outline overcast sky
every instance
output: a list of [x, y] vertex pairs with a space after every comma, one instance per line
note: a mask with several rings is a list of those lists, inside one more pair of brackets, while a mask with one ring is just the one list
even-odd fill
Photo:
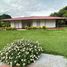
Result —
[[6, 13], [7, 14], [11, 15], [12, 17], [25, 16], [40, 16], [38, 15], [42, 16], [46, 16], [51, 15], [49, 14], [57, 11], [65, 6], [67, 6], [67, 0], [0, 0], [0, 14]]

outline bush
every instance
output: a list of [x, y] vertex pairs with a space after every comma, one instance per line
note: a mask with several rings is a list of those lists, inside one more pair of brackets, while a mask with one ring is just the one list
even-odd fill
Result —
[[46, 26], [42, 26], [42, 29], [46, 29]]
[[37, 27], [32, 26], [31, 29], [37, 29]]
[[0, 31], [5, 30], [4, 27], [0, 27]]
[[0, 58], [1, 62], [3, 62], [7, 64], [12, 65], [14, 67], [15, 66], [24, 67], [34, 62], [35, 62], [35, 59], [36, 61], [39, 57], [39, 56], [42, 52], [42, 48], [38, 46], [40, 45], [36, 42], [31, 41], [27, 40], [19, 40], [17, 41], [16, 41], [10, 44], [10, 46], [3, 49], [0, 53]]
[[3, 30], [16, 30], [16, 28], [6, 27], [0, 27], [0, 31]]
[[16, 28], [6, 27], [5, 26], [5, 30], [16, 30]]
[[41, 26], [37, 27], [32, 26], [30, 27], [27, 26], [24, 28], [29, 30], [30, 29], [46, 29], [46, 26], [42, 26], [41, 28]]
[[25, 29], [30, 30], [31, 28], [32, 27], [25, 26]]

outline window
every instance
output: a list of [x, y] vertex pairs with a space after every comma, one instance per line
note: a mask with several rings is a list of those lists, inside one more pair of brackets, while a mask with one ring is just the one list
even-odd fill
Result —
[[40, 20], [37, 20], [37, 26], [40, 26]]

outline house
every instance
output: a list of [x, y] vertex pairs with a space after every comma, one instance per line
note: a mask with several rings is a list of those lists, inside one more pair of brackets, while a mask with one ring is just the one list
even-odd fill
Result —
[[36, 27], [40, 27], [44, 26], [48, 28], [54, 28], [58, 26], [56, 26], [57, 24], [57, 20], [63, 20], [67, 18], [63, 17], [57, 17], [43, 16], [32, 16], [28, 17], [23, 17], [15, 18], [7, 19], [3, 19], [0, 21], [4, 22], [2, 21], [7, 22], [9, 21], [12, 28], [14, 28], [21, 29], [27, 27], [25, 26], [32, 27], [30, 26]]

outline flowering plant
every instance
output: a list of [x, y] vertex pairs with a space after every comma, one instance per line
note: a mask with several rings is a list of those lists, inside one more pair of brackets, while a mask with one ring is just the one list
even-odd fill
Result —
[[12, 67], [16, 66], [23, 67], [32, 63], [36, 61], [34, 60], [36, 60], [40, 57], [39, 56], [42, 52], [43, 51], [41, 47], [39, 47], [39, 43], [37, 42], [35, 42], [27, 40], [18, 40], [12, 43], [8, 45], [10, 46], [4, 48], [1, 52], [0, 50], [0, 58], [1, 62], [3, 62], [7, 64], [12, 65]]

